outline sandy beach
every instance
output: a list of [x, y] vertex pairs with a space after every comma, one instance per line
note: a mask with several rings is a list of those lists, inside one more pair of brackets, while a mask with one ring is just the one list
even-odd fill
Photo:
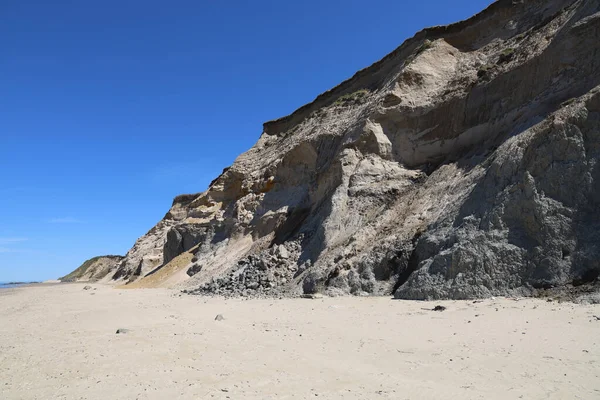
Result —
[[[224, 299], [181, 295], [175, 291], [163, 289], [121, 290], [94, 284], [86, 291], [83, 284], [58, 284], [0, 290], [0, 399], [265, 399], [269, 398], [298, 399], [318, 398], [331, 399], [598, 399], [600, 394], [600, 306], [552, 302], [535, 299], [493, 299], [481, 301], [408, 302], [379, 298], [344, 298], [260, 300]], [[438, 304], [448, 308], [442, 312], [429, 311]], [[128, 329], [126, 333], [116, 334], [117, 329]], [[214, 320], [219, 313], [224, 319]]]

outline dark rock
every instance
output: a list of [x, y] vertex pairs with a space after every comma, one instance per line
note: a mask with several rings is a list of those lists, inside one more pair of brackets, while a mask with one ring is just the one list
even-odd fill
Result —
[[163, 264], [167, 263], [180, 254], [191, 249], [205, 239], [207, 234], [207, 230], [205, 227], [192, 224], [181, 224], [170, 229], [167, 233], [166, 241], [163, 250]]
[[189, 277], [193, 276], [200, 272], [202, 270], [202, 266], [198, 264], [193, 264], [186, 272]]
[[317, 293], [324, 282], [322, 275], [318, 271], [314, 270], [310, 270], [306, 275], [303, 281], [303, 292], [306, 294], [313, 294]]

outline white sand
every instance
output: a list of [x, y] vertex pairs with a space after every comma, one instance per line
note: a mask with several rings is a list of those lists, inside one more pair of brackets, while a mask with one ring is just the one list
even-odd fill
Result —
[[[480, 303], [453, 301], [431, 303], [394, 301], [386, 298], [346, 298], [266, 300], [229, 300], [188, 296], [163, 289], [119, 290], [95, 284], [96, 290], [83, 291], [81, 283], [0, 290], [0, 399], [264, 399], [269, 398], [380, 399], [600, 399], [600, 320], [600, 306], [585, 306], [536, 300], [489, 299]], [[441, 303], [448, 308], [444, 313], [425, 310]], [[116, 328], [129, 328], [129, 334], [115, 335]], [[214, 321], [216, 314], [223, 314], [225, 321]]]

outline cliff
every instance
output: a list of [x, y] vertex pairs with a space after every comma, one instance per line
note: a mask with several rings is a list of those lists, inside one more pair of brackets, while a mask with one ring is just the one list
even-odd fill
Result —
[[65, 282], [90, 282], [102, 280], [112, 276], [119, 262], [123, 260], [124, 256], [108, 255], [106, 256], [100, 256], [92, 258], [86, 261], [74, 271], [63, 277], [59, 278], [60, 281]]
[[600, 272], [600, 80], [600, 3], [595, 0], [500, 0], [472, 18], [454, 25], [424, 29], [380, 61], [286, 117], [266, 123], [258, 142], [212, 182], [206, 192], [177, 197], [163, 220], [138, 240], [117, 267], [112, 279], [142, 286], [168, 286], [184, 288], [191, 292], [233, 295], [289, 295], [318, 292], [333, 294], [390, 294], [407, 299], [470, 298], [497, 295], [532, 295], [541, 290], [595, 282]]

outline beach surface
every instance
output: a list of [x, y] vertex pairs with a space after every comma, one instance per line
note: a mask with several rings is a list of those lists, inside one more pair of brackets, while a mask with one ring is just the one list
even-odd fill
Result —
[[[312, 399], [600, 399], [600, 306], [553, 302], [537, 299], [492, 299], [480, 301], [409, 302], [380, 298], [269, 299], [255, 300], [212, 298], [184, 295], [165, 289], [122, 290], [92, 283], [86, 291], [83, 284], [38, 285], [0, 290], [0, 399]], [[437, 304], [447, 308], [443, 311], [431, 311]]]

